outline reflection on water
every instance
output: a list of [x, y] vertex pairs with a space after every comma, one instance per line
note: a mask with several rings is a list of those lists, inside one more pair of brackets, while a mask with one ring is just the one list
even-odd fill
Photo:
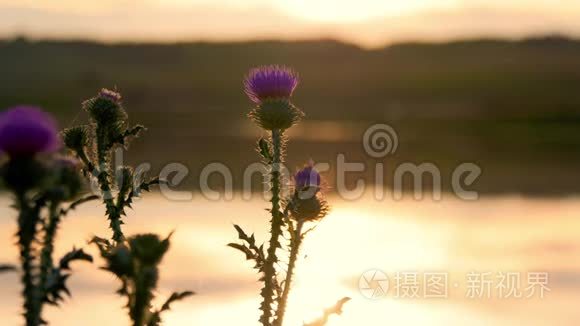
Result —
[[[579, 198], [546, 199], [511, 196], [483, 198], [476, 202], [463, 202], [450, 197], [440, 202], [407, 200], [395, 202], [388, 200], [377, 202], [370, 196], [351, 203], [332, 197], [333, 211], [306, 240], [289, 309], [287, 325], [299, 325], [342, 297], [349, 296], [354, 299], [346, 305], [343, 316], [331, 320], [329, 326], [384, 325], [575, 325], [580, 318], [580, 310], [576, 308], [580, 295], [580, 245]], [[190, 202], [171, 202], [159, 196], [151, 195], [134, 205], [136, 209], [127, 217], [126, 234], [152, 231], [163, 234], [176, 230], [172, 248], [163, 264], [161, 286], [158, 299], [162, 300], [174, 290], [193, 289], [198, 295], [174, 306], [174, 310], [165, 316], [166, 325], [256, 325], [258, 316], [257, 277], [239, 253], [224, 245], [236, 237], [231, 223], [243, 225], [246, 230], [255, 230], [259, 240], [265, 238], [267, 216], [263, 209], [268, 205], [261, 200], [224, 202], [209, 202], [198, 195]], [[122, 300], [113, 294], [118, 284], [110, 275], [88, 264], [78, 263], [71, 281], [73, 299], [59, 308], [48, 308], [47, 316], [53, 325], [127, 325]], [[493, 298], [467, 298], [467, 273], [478, 272], [521, 272], [523, 287], [529, 271], [549, 272], [549, 291], [544, 298], [498, 299], [496, 291], [492, 291]], [[56, 252], [62, 253], [73, 245], [83, 245], [91, 235], [108, 235], [101, 207], [91, 204], [80, 208], [63, 222]], [[448, 273], [448, 298], [395, 299], [395, 277], [396, 272], [413, 272], [420, 276], [428, 272]], [[0, 275], [0, 311], [3, 325], [20, 325], [17, 275]], [[16, 262], [17, 252], [14, 244], [15, 214], [8, 207], [9, 199], [4, 196], [1, 200], [0, 245], [0, 262]], [[391, 287], [386, 297], [375, 301], [365, 298], [358, 289], [360, 275], [370, 269], [381, 269], [391, 278]]]

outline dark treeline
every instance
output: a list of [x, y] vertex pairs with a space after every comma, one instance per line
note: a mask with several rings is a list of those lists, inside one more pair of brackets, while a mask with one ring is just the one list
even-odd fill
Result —
[[[253, 146], [255, 129], [242, 116], [251, 107], [241, 90], [241, 76], [252, 66], [271, 63], [281, 63], [294, 67], [300, 72], [302, 81], [294, 100], [307, 114], [309, 122], [294, 130], [294, 141], [302, 144], [291, 148], [289, 167], [294, 168], [310, 158], [335, 164], [337, 153], [345, 153], [348, 161], [378, 162], [364, 154], [361, 138], [366, 127], [376, 123], [388, 123], [398, 131], [399, 147], [396, 153], [381, 160], [386, 166], [386, 184], [392, 183], [392, 169], [402, 162], [434, 162], [441, 168], [444, 188], [450, 187], [449, 174], [459, 162], [474, 162], [482, 167], [483, 173], [476, 185], [477, 189], [488, 193], [519, 192], [530, 194], [559, 194], [580, 192], [580, 150], [580, 41], [556, 37], [545, 37], [518, 41], [476, 40], [435, 44], [409, 43], [368, 50], [330, 40], [290, 42], [269, 41], [230, 43], [130, 44], [104, 44], [70, 41], [30, 41], [19, 39], [0, 42], [0, 108], [22, 103], [41, 105], [58, 116], [64, 128], [85, 117], [79, 114], [81, 100], [91, 96], [97, 87], [117, 87], [125, 96], [124, 103], [133, 118], [148, 126], [148, 144], [136, 141], [125, 157], [132, 165], [152, 157], [154, 170], [170, 162], [181, 162], [190, 168], [190, 174], [184, 186], [195, 187], [203, 164], [217, 161], [229, 164], [240, 186], [243, 167], [256, 159], [254, 153], [244, 150]], [[363, 175], [371, 180], [373, 167], [364, 174], [351, 174], [349, 179]], [[334, 177], [331, 172], [328, 178], [332, 186]]]

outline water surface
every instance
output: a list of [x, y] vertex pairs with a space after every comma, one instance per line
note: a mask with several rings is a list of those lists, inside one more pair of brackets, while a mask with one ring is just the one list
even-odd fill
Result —
[[[289, 308], [287, 325], [301, 325], [344, 296], [352, 297], [341, 317], [332, 319], [328, 326], [385, 325], [576, 325], [580, 317], [577, 307], [580, 297], [580, 243], [579, 198], [526, 198], [518, 196], [485, 197], [475, 202], [464, 202], [447, 195], [442, 201], [387, 200], [377, 201], [370, 194], [357, 201], [346, 201], [331, 196], [332, 212], [309, 236], [304, 245]], [[231, 224], [240, 224], [247, 231], [255, 231], [258, 239], [265, 240], [267, 203], [260, 198], [244, 202], [239, 195], [231, 202], [214, 202], [197, 195], [191, 201], [175, 202], [154, 194], [146, 194], [146, 199], [136, 202], [126, 221], [125, 233], [152, 232], [167, 234], [174, 230], [173, 245], [163, 264], [158, 300], [162, 300], [175, 290], [195, 290], [197, 295], [175, 306], [164, 318], [166, 325], [258, 325], [258, 277], [239, 253], [225, 246], [237, 236]], [[114, 294], [118, 284], [114, 277], [98, 269], [104, 263], [98, 259], [94, 264], [78, 263], [74, 265], [75, 275], [69, 280], [73, 296], [60, 308], [48, 308], [46, 314], [52, 325], [67, 326], [127, 325], [122, 299]], [[501, 272], [519, 273], [523, 279], [519, 289], [524, 290], [528, 272], [549, 272], [549, 290], [543, 298], [500, 298], [495, 287], [490, 298], [468, 298], [467, 274], [475, 272], [490, 272], [494, 276]], [[57, 253], [62, 253], [74, 246], [84, 246], [91, 235], [109, 236], [101, 205], [87, 203], [65, 219], [59, 233]], [[420, 277], [429, 272], [447, 273], [448, 298], [396, 298], [396, 272], [415, 273]], [[0, 311], [3, 325], [20, 325], [19, 283], [15, 274], [0, 275]], [[15, 231], [15, 212], [8, 208], [11, 199], [2, 196], [0, 207], [0, 262], [16, 262]], [[364, 272], [372, 269], [384, 271], [390, 278], [390, 288], [386, 296], [373, 300], [367, 298], [359, 291], [359, 279]]]

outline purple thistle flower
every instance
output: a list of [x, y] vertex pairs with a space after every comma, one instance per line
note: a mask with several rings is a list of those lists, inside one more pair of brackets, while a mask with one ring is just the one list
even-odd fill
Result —
[[12, 157], [32, 156], [37, 153], [44, 152], [51, 152], [57, 150], [60, 145], [57, 126], [56, 122], [52, 116], [39, 108], [30, 106], [17, 106], [0, 113], [0, 151], [6, 153]]
[[251, 69], [244, 81], [244, 86], [245, 92], [252, 102], [258, 104], [267, 99], [286, 99], [290, 98], [298, 83], [298, 76], [293, 70], [285, 66], [273, 65], [268, 65]]
[[295, 188], [298, 190], [302, 190], [308, 187], [312, 187], [319, 188], [321, 181], [321, 177], [319, 173], [313, 168], [313, 164], [311, 163], [302, 169], [297, 172], [294, 177], [295, 183]]
[[121, 99], [121, 94], [111, 90], [103, 88], [99, 93], [99, 97], [105, 98], [111, 101], [116, 103], [120, 103]]

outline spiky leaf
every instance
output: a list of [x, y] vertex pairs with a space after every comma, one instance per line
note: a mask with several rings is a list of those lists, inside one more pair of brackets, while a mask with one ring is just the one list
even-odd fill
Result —
[[83, 249], [79, 249], [73, 248], [73, 249], [62, 257], [59, 264], [60, 269], [66, 270], [70, 270], [70, 264], [71, 262], [80, 260], [81, 261], [93, 262], [93, 257], [85, 252], [84, 253]]
[[161, 308], [154, 312], [151, 316], [149, 321], [148, 326], [155, 326], [160, 325], [161, 320], [161, 316], [160, 316], [162, 312], [170, 310], [171, 304], [177, 301], [183, 300], [184, 299], [195, 294], [194, 292], [190, 291], [185, 291], [183, 292], [174, 292], [165, 302], [161, 307]]
[[270, 148], [270, 146], [267, 140], [263, 138], [260, 138], [258, 142], [258, 150], [261, 156], [265, 159], [268, 164], [272, 161], [272, 154]]

